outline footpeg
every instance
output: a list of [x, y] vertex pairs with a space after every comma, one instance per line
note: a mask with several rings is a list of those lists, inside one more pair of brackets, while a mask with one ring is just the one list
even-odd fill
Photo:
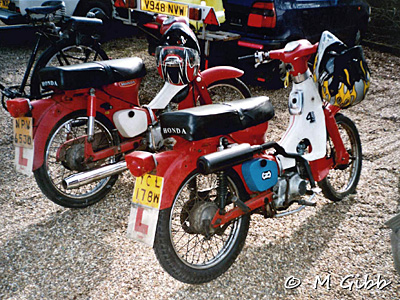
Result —
[[316, 206], [316, 202], [313, 202], [305, 200], [300, 200], [296, 201], [299, 205], [310, 206]]
[[307, 206], [314, 206], [314, 207], [316, 206], [316, 202], [312, 202], [311, 200], [316, 196], [316, 193], [312, 191], [306, 191], [311, 195], [308, 200], [302, 200], [302, 199], [294, 201], [300, 205]]
[[242, 201], [237, 197], [235, 196], [233, 197], [231, 198], [233, 199], [231, 199], [233, 203], [237, 205], [243, 212], [248, 213], [251, 209]]
[[312, 193], [308, 200], [296, 200], [292, 202], [299, 204], [300, 206], [294, 210], [288, 211], [274, 215], [274, 217], [281, 217], [296, 213], [300, 211], [306, 207], [307, 206], [316, 206], [316, 203], [311, 201], [316, 195], [316, 193]]

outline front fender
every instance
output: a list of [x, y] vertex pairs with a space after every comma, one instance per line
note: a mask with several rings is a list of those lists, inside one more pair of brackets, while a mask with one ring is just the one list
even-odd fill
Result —
[[197, 98], [201, 96], [200, 102], [202, 105], [207, 104], [212, 104], [211, 98], [206, 89], [212, 84], [219, 81], [241, 77], [245, 72], [234, 67], [226, 66], [216, 66], [218, 67], [213, 67], [201, 72], [192, 84], [190, 89], [186, 97], [183, 101], [178, 104], [178, 109], [183, 109], [192, 107], [196, 105]]
[[244, 73], [245, 72], [237, 68], [229, 66], [217, 66], [208, 69], [201, 72], [201, 76], [203, 80], [204, 80], [207, 87], [213, 83], [217, 81], [228, 79], [241, 77]]

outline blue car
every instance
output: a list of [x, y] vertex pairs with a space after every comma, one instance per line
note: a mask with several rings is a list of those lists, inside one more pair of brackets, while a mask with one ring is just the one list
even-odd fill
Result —
[[222, 26], [224, 30], [239, 33], [242, 37], [240, 41], [242, 45], [258, 49], [262, 47], [271, 49], [272, 48], [282, 47], [286, 42], [301, 38], [306, 38], [312, 42], [317, 42], [323, 31], [328, 30], [347, 43], [352, 44], [359, 41], [367, 29], [370, 9], [367, 3], [363, 0], [277, 0], [271, 1], [225, 0], [224, 4], [226, 20]]
[[221, 64], [221, 60], [225, 59], [224, 63], [227, 63], [238, 66], [248, 71], [246, 77], [247, 81], [254, 81], [271, 83], [272, 78], [276, 79], [276, 74], [280, 70], [277, 62], [255, 69], [251, 69], [250, 63], [245, 64], [237, 61], [237, 57], [253, 53], [258, 50], [267, 50], [281, 48], [289, 41], [305, 38], [313, 43], [318, 42], [322, 32], [328, 30], [349, 45], [359, 43], [366, 32], [370, 13], [370, 8], [364, 0], [271, 0], [267, 1], [241, 0], [223, 0], [226, 21], [222, 24], [220, 29], [229, 32], [240, 34], [241, 38], [229, 47], [228, 56], [226, 52], [227, 47], [223, 45], [215, 45], [213, 53], [215, 64]]

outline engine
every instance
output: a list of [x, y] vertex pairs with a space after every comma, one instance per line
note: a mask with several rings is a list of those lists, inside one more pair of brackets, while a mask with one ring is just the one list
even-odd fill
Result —
[[279, 177], [276, 185], [273, 188], [274, 195], [273, 200], [274, 205], [276, 210], [282, 209], [286, 209], [293, 201], [295, 197], [305, 195], [307, 191], [307, 187], [308, 181], [302, 179], [298, 173], [294, 172], [289, 172]]

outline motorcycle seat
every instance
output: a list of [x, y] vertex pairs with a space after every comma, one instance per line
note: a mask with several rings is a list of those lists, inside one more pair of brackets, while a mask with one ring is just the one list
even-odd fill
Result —
[[161, 130], [164, 137], [179, 136], [189, 141], [195, 141], [211, 137], [227, 134], [261, 124], [270, 120], [274, 115], [274, 109], [268, 97], [262, 96], [239, 100], [218, 104], [213, 104], [195, 107], [172, 112], [163, 113], [160, 117]]
[[45, 15], [53, 13], [64, 8], [65, 8], [65, 3], [64, 5], [63, 1], [46, 1], [40, 6], [32, 6], [25, 9], [25, 10], [28, 15], [31, 14], [41, 14]]
[[45, 67], [39, 71], [39, 76], [42, 87], [46, 89], [48, 88], [53, 89], [72, 90], [88, 88], [98, 88], [102, 86], [114, 83], [143, 77], [146, 73], [145, 66], [141, 58], [136, 57], [104, 61], [97, 61], [74, 65], [55, 67]]

